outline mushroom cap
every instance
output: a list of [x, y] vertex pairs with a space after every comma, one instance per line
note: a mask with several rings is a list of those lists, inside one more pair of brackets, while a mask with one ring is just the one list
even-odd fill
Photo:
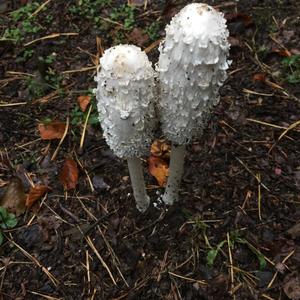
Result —
[[155, 73], [147, 56], [140, 48], [132, 45], [118, 45], [105, 51], [100, 61], [101, 69], [95, 78], [97, 85], [96, 94], [99, 117], [105, 139], [110, 147], [118, 157], [138, 157], [146, 154], [153, 137], [153, 134], [156, 123], [156, 118], [154, 113], [155, 91]]
[[202, 132], [205, 127], [213, 106], [217, 104], [219, 100], [218, 93], [219, 88], [227, 78], [226, 71], [230, 65], [227, 59], [229, 51], [229, 44], [227, 40], [229, 35], [223, 15], [207, 4], [194, 3], [186, 6], [176, 15], [175, 15], [166, 29], [166, 35], [165, 40], [161, 43], [159, 48], [160, 54], [157, 69], [159, 73], [161, 94], [160, 104], [160, 118], [164, 134], [173, 142], [179, 144], [188, 144], [194, 135]]

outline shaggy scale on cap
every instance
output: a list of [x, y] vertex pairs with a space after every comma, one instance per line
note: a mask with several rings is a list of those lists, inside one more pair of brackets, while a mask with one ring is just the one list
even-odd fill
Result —
[[229, 34], [226, 25], [226, 21], [222, 14], [206, 4], [194, 3], [186, 6], [176, 15], [175, 15], [166, 29], [166, 37], [159, 47], [160, 55], [157, 70], [159, 73], [161, 93], [160, 106], [160, 118], [162, 125], [162, 129], [167, 138], [176, 144], [182, 145], [189, 143], [192, 138], [195, 134], [201, 134], [206, 124], [213, 106], [217, 104], [219, 100], [218, 94], [219, 88], [227, 78], [226, 71], [228, 68], [228, 63], [227, 58], [229, 50], [229, 44], [227, 40]]
[[155, 95], [154, 91], [155, 83], [155, 73], [147, 56], [140, 48], [132, 45], [120, 45], [111, 48], [105, 51], [103, 56], [100, 60], [101, 70], [94, 79], [98, 84], [96, 91], [97, 105], [99, 113], [99, 117], [106, 141], [110, 147], [118, 157], [124, 158], [139, 157], [149, 152], [149, 146], [152, 140], [154, 127], [156, 123], [156, 118], [154, 112], [154, 107]]

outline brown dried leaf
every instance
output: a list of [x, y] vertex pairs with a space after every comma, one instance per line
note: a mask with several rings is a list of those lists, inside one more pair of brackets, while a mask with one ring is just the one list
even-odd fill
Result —
[[171, 149], [170, 144], [167, 143], [163, 140], [156, 140], [152, 143], [151, 148], [151, 153], [153, 156], [160, 157], [163, 159], [168, 160], [170, 157], [170, 153]]
[[16, 214], [16, 216], [18, 216], [24, 213], [26, 208], [25, 207], [25, 202], [26, 196], [22, 182], [18, 177], [14, 177], [10, 182], [4, 195], [0, 202], [0, 206], [7, 208], [7, 210], [11, 212]]
[[89, 96], [79, 96], [77, 99], [79, 105], [82, 111], [85, 112], [91, 100], [91, 97]]
[[128, 37], [130, 41], [137, 45], [141, 47], [142, 46], [149, 40], [149, 38], [147, 34], [145, 34], [141, 28], [134, 28], [131, 32]]
[[35, 202], [44, 196], [47, 191], [49, 191], [49, 189], [47, 186], [43, 185], [37, 185], [33, 187], [32, 186], [26, 199], [26, 204], [24, 204], [28, 207], [31, 207]]
[[280, 49], [276, 48], [272, 48], [271, 52], [274, 53], [275, 53], [283, 57], [290, 57], [292, 55], [290, 51], [286, 49], [278, 48]]
[[64, 133], [66, 124], [62, 122], [58, 121], [52, 121], [51, 123], [47, 124], [39, 124], [38, 127], [40, 134], [41, 138], [44, 140], [61, 139]]
[[253, 81], [258, 81], [265, 82], [266, 80], [266, 74], [264, 73], [257, 73], [253, 75]]
[[78, 180], [78, 176], [79, 172], [78, 169], [77, 164], [74, 160], [70, 159], [66, 159], [63, 166], [62, 170], [59, 177], [60, 182], [61, 182], [66, 190], [73, 189], [76, 187]]
[[158, 157], [152, 156], [150, 156], [148, 160], [148, 168], [151, 175], [155, 177], [159, 185], [159, 186], [163, 187], [166, 185], [168, 174], [169, 176], [169, 167], [166, 161]]
[[226, 18], [228, 22], [242, 22], [244, 25], [246, 27], [251, 26], [253, 22], [252, 17], [244, 13], [238, 12], [233, 12], [235, 13], [230, 13], [226, 15]]

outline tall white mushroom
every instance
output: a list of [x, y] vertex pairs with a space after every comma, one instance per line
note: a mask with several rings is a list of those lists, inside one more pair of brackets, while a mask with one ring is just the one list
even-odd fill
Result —
[[149, 146], [153, 137], [153, 133], [156, 122], [154, 111], [155, 93], [155, 73], [145, 53], [138, 47], [131, 45], [120, 45], [106, 50], [100, 61], [101, 69], [95, 78], [97, 82], [96, 96], [98, 105], [99, 117], [106, 141], [110, 147], [118, 157], [127, 159], [130, 176], [137, 207], [139, 211], [144, 212], [149, 205], [150, 201], [145, 189], [144, 178], [141, 163], [139, 158], [149, 151]]
[[160, 118], [164, 134], [172, 143], [169, 177], [163, 199], [165, 203], [171, 204], [178, 199], [178, 191], [184, 167], [185, 145], [189, 143], [195, 134], [201, 134], [206, 125], [212, 109], [219, 101], [218, 90], [227, 77], [226, 72], [229, 64], [227, 60], [229, 45], [227, 39], [229, 35], [223, 15], [207, 4], [194, 3], [186, 6], [174, 17], [166, 28], [166, 36], [159, 49], [160, 53], [157, 69], [159, 73], [161, 90], [160, 107]]

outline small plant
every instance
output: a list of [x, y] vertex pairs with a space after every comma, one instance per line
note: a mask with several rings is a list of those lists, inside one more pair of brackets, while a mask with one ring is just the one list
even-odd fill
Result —
[[46, 66], [47, 70], [46, 70], [45, 74], [40, 74], [44, 76], [40, 76], [36, 78], [29, 78], [27, 81], [27, 87], [30, 93], [33, 97], [40, 97], [44, 96], [46, 91], [51, 90], [60, 90], [61, 80], [62, 82], [62, 76], [57, 73], [52, 67], [51, 69], [51, 65], [55, 60], [57, 55], [51, 54], [43, 58], [42, 56], [38, 57], [39, 61]]
[[26, 82], [27, 88], [31, 96], [32, 95], [34, 97], [42, 97], [45, 93], [46, 87], [45, 83], [41, 81], [41, 79], [38, 80], [34, 78], [30, 77], [29, 77]]
[[0, 245], [2, 244], [4, 239], [3, 234], [3, 229], [7, 229], [14, 228], [17, 224], [17, 220], [15, 215], [11, 213], [8, 213], [7, 209], [3, 207], [0, 207]]
[[111, 20], [123, 23], [124, 27], [126, 30], [130, 30], [133, 29], [135, 22], [135, 16], [134, 12], [135, 8], [132, 6], [126, 5], [124, 4], [117, 8], [113, 9], [110, 15]]
[[17, 43], [24, 39], [27, 34], [34, 34], [41, 31], [42, 27], [37, 22], [36, 18], [32, 14], [39, 6], [38, 2], [33, 2], [26, 5], [10, 13], [10, 18], [14, 24], [5, 30], [4, 34], [2, 38], [5, 39], [12, 40]]
[[79, 0], [76, 5], [72, 5], [69, 9], [70, 13], [74, 15], [78, 15], [89, 19], [92, 19], [97, 16], [100, 12], [100, 10], [110, 5], [112, 1], [110, 0]]
[[148, 35], [151, 40], [154, 41], [158, 39], [159, 39], [160, 35], [159, 33], [161, 24], [161, 22], [157, 21], [156, 21], [152, 23], [145, 29], [145, 31]]
[[[86, 119], [88, 115], [88, 113], [87, 111], [83, 112], [77, 104], [71, 111], [71, 124], [74, 125], [84, 124]], [[99, 118], [97, 108], [96, 100], [94, 95], [90, 92], [88, 94], [91, 98], [90, 106], [91, 105], [92, 105], [92, 109], [88, 120], [88, 124], [91, 125], [95, 125], [99, 123]]]
[[[266, 265], [266, 261], [263, 254], [256, 248], [244, 238], [240, 237], [238, 232], [234, 232], [230, 237], [230, 248], [234, 248], [235, 244], [240, 244], [244, 245], [255, 255], [259, 262], [260, 268], [260, 269], [264, 269]], [[209, 266], [213, 266], [215, 260], [218, 254], [221, 250], [224, 245], [227, 244], [227, 240], [222, 240], [217, 246], [217, 247], [212, 249], [208, 251], [206, 259]]]
[[35, 2], [31, 3], [26, 4], [28, 5], [23, 6], [16, 10], [10, 13], [10, 15], [15, 22], [17, 22], [21, 20], [22, 19], [27, 19], [32, 17], [32, 13], [39, 7], [39, 3]]
[[287, 81], [292, 84], [295, 84], [300, 83], [300, 55], [292, 55], [292, 56], [284, 58], [282, 62], [283, 65], [286, 71], [288, 72], [287, 77]]

